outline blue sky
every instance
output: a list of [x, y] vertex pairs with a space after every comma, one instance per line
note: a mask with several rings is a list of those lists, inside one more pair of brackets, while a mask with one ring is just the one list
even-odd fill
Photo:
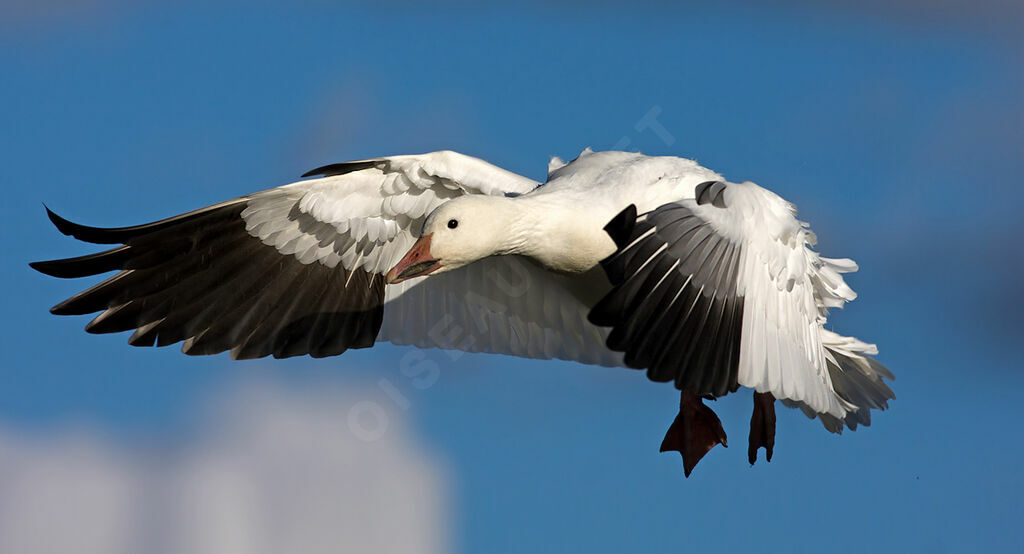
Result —
[[[0, 424], [42, 440], [64, 429], [88, 425], [117, 441], [173, 442], [201, 427], [194, 408], [228, 385], [255, 378], [314, 388], [324, 383], [374, 392], [383, 380], [401, 392], [415, 436], [446, 461], [450, 481], [452, 545], [464, 552], [675, 550], [681, 549], [1010, 551], [1024, 548], [1018, 517], [1024, 512], [1020, 412], [1024, 256], [1019, 248], [1024, 154], [1024, 45], [1018, 33], [1022, 11], [1006, 3], [977, 13], [951, 0], [932, 14], [916, 2], [843, 11], [796, 1], [768, 9], [733, 3], [717, 7], [613, 6], [570, 3], [555, 7], [426, 8], [333, 4], [138, 3], [66, 1], [47, 9], [13, 5], [0, 11], [0, 148], [6, 229], [0, 285], [7, 291], [0, 379]], [[573, 157], [583, 148], [615, 146], [694, 158], [733, 180], [753, 180], [795, 202], [818, 235], [822, 254], [857, 259], [862, 271], [847, 279], [862, 297], [833, 317], [832, 329], [879, 344], [880, 360], [896, 373], [896, 399], [871, 428], [834, 437], [796, 412], [780, 410], [775, 460], [748, 468], [743, 447], [751, 404], [746, 392], [715, 404], [734, 446], [713, 451], [687, 480], [677, 456], [656, 451], [674, 412], [677, 393], [626, 370], [428, 351], [443, 370], [439, 382], [422, 391], [398, 369], [406, 349], [386, 346], [329, 359], [233, 363], [225, 357], [187, 358], [174, 349], [131, 349], [123, 336], [91, 336], [81, 331], [86, 318], [55, 318], [46, 309], [83, 285], [46, 278], [29, 270], [27, 261], [82, 254], [83, 249], [48, 226], [41, 203], [74, 220], [104, 226], [145, 222], [290, 181], [318, 164], [379, 155], [454, 148], [539, 179], [550, 155]], [[636, 124], [653, 112], [671, 139]]]

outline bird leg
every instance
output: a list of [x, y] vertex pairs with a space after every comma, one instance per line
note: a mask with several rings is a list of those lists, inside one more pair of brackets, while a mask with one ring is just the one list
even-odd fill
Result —
[[756, 462], [758, 449], [763, 446], [766, 451], [766, 461], [771, 461], [775, 439], [776, 416], [774, 406], [775, 397], [769, 392], [761, 393], [753, 392], [754, 404], [750, 425], [748, 452], [748, 459], [751, 466]]
[[719, 418], [710, 408], [705, 405], [700, 397], [686, 390], [682, 390], [679, 412], [666, 434], [660, 449], [661, 452], [677, 451], [681, 454], [684, 466], [684, 474], [687, 478], [695, 466], [715, 445], [720, 444], [727, 448], [727, 438]]

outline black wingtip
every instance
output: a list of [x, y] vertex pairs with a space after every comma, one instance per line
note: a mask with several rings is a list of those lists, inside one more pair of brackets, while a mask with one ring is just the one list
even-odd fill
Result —
[[[44, 202], [43, 205], [49, 219], [60, 232], [65, 235], [70, 235], [64, 230], [70, 222], [62, 218], [50, 209]], [[30, 268], [50, 276], [57, 276], [50, 272], [54, 270], [52, 261], [37, 261], [28, 263]]]
[[66, 315], [84, 315], [92, 312], [81, 310], [83, 309], [73, 309], [72, 297], [53, 306], [49, 309], [49, 313], [53, 315], [65, 316]]
[[634, 204], [630, 204], [612, 219], [604, 228], [615, 243], [617, 247], [621, 248], [626, 245], [629, 241], [636, 223], [637, 215], [637, 209]]
[[68, 236], [73, 235], [75, 228], [79, 226], [61, 217], [44, 204], [44, 208], [48, 218], [55, 227], [63, 234]]
[[345, 162], [330, 164], [318, 167], [307, 172], [301, 175], [301, 178], [316, 176], [326, 177], [340, 175], [366, 169], [377, 166], [380, 160], [363, 160], [365, 161]]
[[119, 229], [107, 229], [87, 226], [78, 224], [70, 221], [60, 216], [44, 205], [49, 219], [59, 232], [67, 236], [71, 236], [82, 241], [97, 244], [113, 244], [119, 242], [116, 234]]
[[58, 277], [58, 275], [54, 275], [55, 270], [52, 266], [52, 261], [37, 261], [35, 262], [29, 262], [29, 267], [41, 273], [51, 276]]
[[[58, 231], [64, 235], [68, 236], [72, 235], [77, 225], [63, 218], [50, 209], [45, 203], [42, 203], [48, 218]], [[55, 267], [54, 261], [38, 261], [28, 263], [31, 268], [44, 274], [52, 276], [58, 277], [61, 275], [55, 275], [54, 272], [59, 272], [59, 269]]]
[[78, 257], [44, 261], [30, 262], [29, 266], [34, 269], [49, 276], [61, 278], [75, 278], [95, 275], [118, 269], [123, 269], [125, 264], [130, 260], [132, 255], [131, 248], [127, 246], [121, 246], [114, 249]]

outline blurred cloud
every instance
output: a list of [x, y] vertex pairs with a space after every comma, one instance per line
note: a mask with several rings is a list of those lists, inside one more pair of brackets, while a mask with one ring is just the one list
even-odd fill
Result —
[[[62, 434], [24, 436], [0, 430], [0, 552], [152, 553], [177, 552], [230, 554], [272, 552], [441, 552], [446, 550], [445, 486], [439, 465], [410, 440], [392, 403], [332, 387], [308, 388], [250, 383], [216, 396], [217, 407], [205, 410], [198, 433], [170, 444], [118, 444], [93, 431], [69, 431]], [[351, 420], [359, 406], [371, 406], [378, 421], [357, 423], [363, 427], [387, 421], [386, 432], [373, 434], [372, 441], [360, 440]]]

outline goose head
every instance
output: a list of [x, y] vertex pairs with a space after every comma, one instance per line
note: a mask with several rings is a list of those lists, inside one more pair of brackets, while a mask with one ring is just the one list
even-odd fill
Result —
[[461, 267], [480, 259], [503, 252], [503, 245], [507, 238], [508, 211], [503, 198], [484, 196], [464, 196], [452, 200], [436, 208], [425, 220], [420, 236], [405, 255], [386, 275], [386, 283], [393, 284], [412, 278], [441, 273]]

